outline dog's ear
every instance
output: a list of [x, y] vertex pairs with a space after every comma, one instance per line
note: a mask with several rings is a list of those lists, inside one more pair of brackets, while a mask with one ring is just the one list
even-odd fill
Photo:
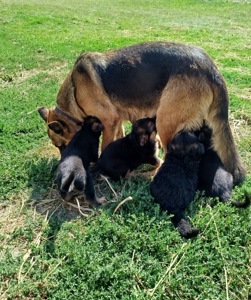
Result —
[[104, 127], [101, 123], [96, 121], [96, 122], [93, 123], [91, 129], [92, 127], [92, 131], [97, 133], [102, 131], [104, 128]]
[[57, 121], [52, 121], [54, 122], [50, 122], [48, 125], [49, 129], [50, 129], [55, 132], [55, 133], [59, 135], [63, 135], [64, 131], [63, 129], [64, 129], [63, 125], [59, 122]]
[[40, 107], [39, 109], [38, 107], [38, 112], [39, 114], [46, 123], [48, 118], [49, 113], [49, 109], [48, 109], [44, 107]]

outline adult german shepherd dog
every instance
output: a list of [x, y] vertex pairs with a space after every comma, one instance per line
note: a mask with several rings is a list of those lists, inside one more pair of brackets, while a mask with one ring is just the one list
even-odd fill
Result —
[[56, 109], [39, 108], [40, 115], [47, 122], [48, 134], [55, 146], [61, 149], [65, 147], [79, 128], [85, 116], [93, 115], [100, 119], [104, 127], [102, 143], [102, 150], [110, 143], [123, 135], [122, 121], [128, 120], [132, 122], [138, 119], [146, 117], [156, 117], [157, 130], [163, 145], [166, 146], [172, 139], [175, 133], [181, 130], [198, 130], [205, 119], [213, 131], [213, 146], [227, 169], [233, 176], [236, 185], [245, 179], [245, 169], [238, 154], [231, 131], [228, 118], [229, 99], [225, 81], [211, 58], [199, 47], [184, 44], [167, 42], [146, 42], [127, 47], [102, 53], [94, 52], [86, 52], [77, 59], [74, 66], [60, 88], [57, 98], [57, 105]]

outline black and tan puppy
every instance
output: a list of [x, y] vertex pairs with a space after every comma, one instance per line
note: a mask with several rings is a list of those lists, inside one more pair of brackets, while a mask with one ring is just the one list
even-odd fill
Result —
[[83, 124], [80, 130], [75, 134], [73, 138], [62, 153], [62, 156], [58, 166], [57, 175], [57, 184], [61, 195], [64, 200], [68, 201], [77, 196], [82, 196], [85, 194], [86, 198], [96, 205], [99, 204], [96, 198], [92, 178], [89, 169], [90, 162], [96, 162], [98, 158], [99, 138], [103, 129], [103, 125], [101, 123], [96, 117], [89, 116], [84, 119]]
[[168, 152], [163, 163], [154, 178], [150, 185], [150, 191], [156, 203], [159, 203], [162, 210], [166, 210], [168, 213], [173, 215], [172, 220], [173, 224], [175, 225], [182, 236], [186, 238], [190, 238], [196, 236], [199, 231], [197, 228], [193, 228], [185, 217], [184, 211], [194, 199], [198, 183], [198, 173], [200, 161], [204, 151], [204, 146], [198, 140], [194, 133], [186, 132], [178, 132], [168, 146]]
[[114, 180], [118, 180], [120, 177], [124, 177], [129, 174], [129, 172], [137, 168], [142, 164], [150, 164], [157, 167], [160, 165], [161, 161], [157, 155], [159, 146], [158, 142], [156, 138], [156, 133], [155, 118], [144, 118], [138, 120], [134, 123], [133, 123], [131, 132], [123, 138], [121, 138], [109, 144], [102, 153], [100, 157], [97, 162], [97, 169], [102, 173], [109, 176]]
[[[212, 129], [205, 124], [204, 124], [200, 131], [196, 131], [195, 133], [199, 141], [204, 144], [205, 152], [201, 159], [199, 171], [198, 189], [205, 192], [205, 195], [211, 197], [218, 197], [223, 202], [227, 202], [230, 200], [233, 187], [233, 176], [227, 171], [218, 154], [213, 148], [212, 137]], [[237, 207], [242, 207], [244, 208], [250, 205], [250, 198], [246, 192], [245, 195], [245, 202], [237, 201], [231, 201], [231, 204]]]

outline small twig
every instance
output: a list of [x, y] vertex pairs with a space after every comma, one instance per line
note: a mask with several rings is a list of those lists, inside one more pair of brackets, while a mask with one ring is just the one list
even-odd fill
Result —
[[23, 259], [21, 260], [23, 260], [18, 272], [18, 277], [17, 275], [18, 280], [18, 284], [19, 284], [23, 281], [24, 275], [22, 278], [22, 275], [23, 267], [25, 263], [29, 257], [31, 253], [31, 249], [28, 249], [28, 250], [23, 257]]
[[105, 176], [101, 174], [101, 176], [107, 183], [110, 188], [114, 194], [116, 198], [118, 197], [115, 191], [112, 187], [106, 176]]
[[222, 249], [219, 233], [217, 225], [215, 221], [215, 218], [213, 218], [213, 221], [215, 228], [217, 236], [218, 244], [219, 248], [219, 252], [221, 256], [222, 260], [224, 264], [223, 268], [224, 270], [225, 283], [226, 295], [226, 299], [229, 300], [229, 293], [228, 276], [226, 266], [226, 262], [222, 252], [221, 249]]
[[115, 209], [113, 213], [114, 215], [118, 209], [126, 202], [130, 200], [132, 200], [134, 199], [130, 196], [126, 198], [119, 203]]
[[57, 268], [61, 263], [62, 265], [63, 260], [65, 260], [66, 256], [64, 256], [60, 261], [60, 263], [59, 261], [53, 269], [52, 267], [52, 271], [51, 269], [48, 274], [46, 276], [44, 280], [46, 280]]
[[[179, 255], [183, 249], [187, 244], [188, 243], [184, 243], [181, 248], [179, 252], [175, 255], [173, 259], [169, 265], [166, 271], [160, 279], [155, 286], [151, 291], [150, 293], [150, 297], [152, 298], [155, 292], [159, 285], [163, 282], [165, 278], [168, 274], [169, 273], [171, 273], [173, 267], [178, 259]], [[185, 252], [184, 252], [177, 263], [176, 266], [180, 263], [183, 258], [185, 254]]]
[[[77, 207], [78, 209], [80, 214], [84, 216], [84, 217], [88, 217], [88, 214], [84, 214], [81, 210], [82, 209], [77, 198], [76, 197]], [[92, 211], [91, 209], [90, 211]], [[88, 210], [89, 210], [89, 209], [88, 208]]]
[[137, 283], [143, 288], [145, 288], [145, 286], [140, 278], [136, 275], [134, 275], [134, 277]]

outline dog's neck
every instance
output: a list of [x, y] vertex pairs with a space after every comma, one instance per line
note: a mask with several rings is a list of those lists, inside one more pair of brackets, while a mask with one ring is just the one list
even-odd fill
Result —
[[83, 125], [83, 121], [81, 121], [73, 116], [69, 113], [65, 111], [57, 106], [56, 105], [55, 110], [56, 114], [61, 115], [62, 115], [68, 119], [69, 120], [74, 122], [77, 126], [81, 126]]
[[[62, 85], [57, 96], [57, 108], [65, 113], [65, 115], [70, 115], [71, 119], [72, 120], [82, 121], [87, 115], [84, 110], [80, 107], [77, 100], [75, 96], [75, 89], [73, 85], [72, 79], [72, 75], [70, 72]], [[75, 121], [76, 125], [78, 123]]]

